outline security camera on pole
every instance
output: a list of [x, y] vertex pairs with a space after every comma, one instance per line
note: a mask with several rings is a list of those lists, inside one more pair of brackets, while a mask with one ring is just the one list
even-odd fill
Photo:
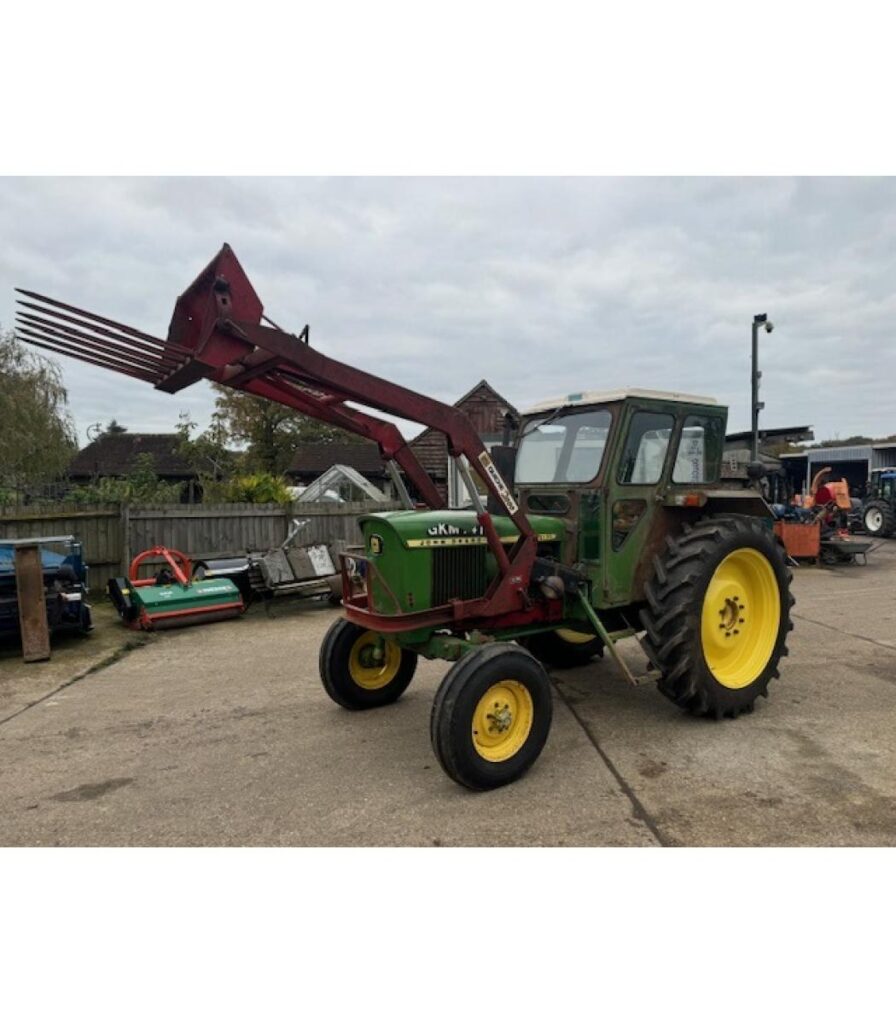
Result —
[[758, 369], [758, 330], [760, 326], [764, 326], [766, 332], [771, 334], [774, 326], [765, 313], [754, 315], [752, 326], [752, 373], [751, 377], [752, 387], [751, 403], [752, 427], [751, 462], [755, 464], [759, 459], [758, 442], [758, 419], [760, 410], [764, 408], [764, 403], [759, 401], [759, 382], [762, 374]]

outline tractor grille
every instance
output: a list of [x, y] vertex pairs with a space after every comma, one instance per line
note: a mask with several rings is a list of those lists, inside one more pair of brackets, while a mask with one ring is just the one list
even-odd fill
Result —
[[486, 569], [486, 549], [484, 545], [469, 546], [452, 546], [433, 549], [432, 582], [432, 592], [431, 601], [433, 606], [444, 604], [453, 599], [468, 600], [484, 596], [488, 583]]

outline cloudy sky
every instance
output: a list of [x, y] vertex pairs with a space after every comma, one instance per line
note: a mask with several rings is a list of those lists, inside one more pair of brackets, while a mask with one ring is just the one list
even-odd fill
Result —
[[[338, 358], [451, 402], [483, 377], [520, 408], [547, 395], [628, 385], [711, 394], [730, 406], [729, 430], [749, 427], [749, 339], [753, 313], [768, 312], [776, 331], [761, 335], [765, 426], [813, 424], [818, 437], [896, 433], [896, 179], [824, 178], [494, 178], [166, 179], [3, 178], [0, 189], [0, 326], [13, 326], [14, 285], [30, 288], [157, 334], [165, 334], [176, 297], [226, 240], [233, 247], [275, 322], [295, 330], [309, 322], [313, 345]], [[88, 425], [115, 417], [133, 430], [169, 431], [183, 410], [205, 425], [214, 403], [204, 382], [171, 397], [113, 373], [62, 358], [71, 406], [82, 440]]]

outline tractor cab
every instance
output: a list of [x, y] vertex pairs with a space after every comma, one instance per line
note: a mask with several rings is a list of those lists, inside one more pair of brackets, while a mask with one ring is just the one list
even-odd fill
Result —
[[868, 491], [868, 498], [879, 499], [896, 504], [896, 467], [888, 467], [880, 469], [872, 470]]
[[684, 515], [695, 520], [711, 506], [747, 502], [758, 507], [759, 514], [768, 514], [760, 497], [753, 492], [723, 490], [720, 482], [727, 409], [711, 398], [677, 393], [635, 389], [615, 392], [584, 392], [542, 402], [526, 412], [520, 429], [515, 466], [515, 481], [521, 505], [527, 513], [553, 516], [563, 521], [565, 538], [560, 560], [586, 573], [592, 580], [603, 606], [622, 606], [643, 600], [643, 588], [656, 551]]

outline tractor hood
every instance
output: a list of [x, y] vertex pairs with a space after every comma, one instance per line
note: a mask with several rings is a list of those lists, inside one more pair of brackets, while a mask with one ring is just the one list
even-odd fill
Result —
[[[441, 509], [371, 513], [359, 517], [366, 563], [364, 569], [372, 610], [385, 615], [415, 612], [447, 605], [454, 600], [465, 601], [483, 597], [499, 570], [474, 511]], [[530, 519], [541, 543], [558, 549], [564, 536], [564, 526], [558, 519], [542, 515]], [[493, 523], [503, 543], [508, 546], [518, 538], [518, 529], [508, 517], [494, 516]], [[405, 635], [405, 640], [423, 641], [426, 635], [425, 629], [419, 636]]]
[[[449, 547], [487, 544], [484, 533], [473, 510], [415, 510], [373, 513], [359, 517], [359, 523], [368, 542], [379, 526], [396, 535], [403, 547], [407, 549]], [[564, 526], [557, 518], [542, 515], [529, 517], [540, 542], [561, 541], [564, 535]], [[501, 540], [512, 544], [520, 533], [512, 520], [504, 516], [493, 516], [493, 523]]]

